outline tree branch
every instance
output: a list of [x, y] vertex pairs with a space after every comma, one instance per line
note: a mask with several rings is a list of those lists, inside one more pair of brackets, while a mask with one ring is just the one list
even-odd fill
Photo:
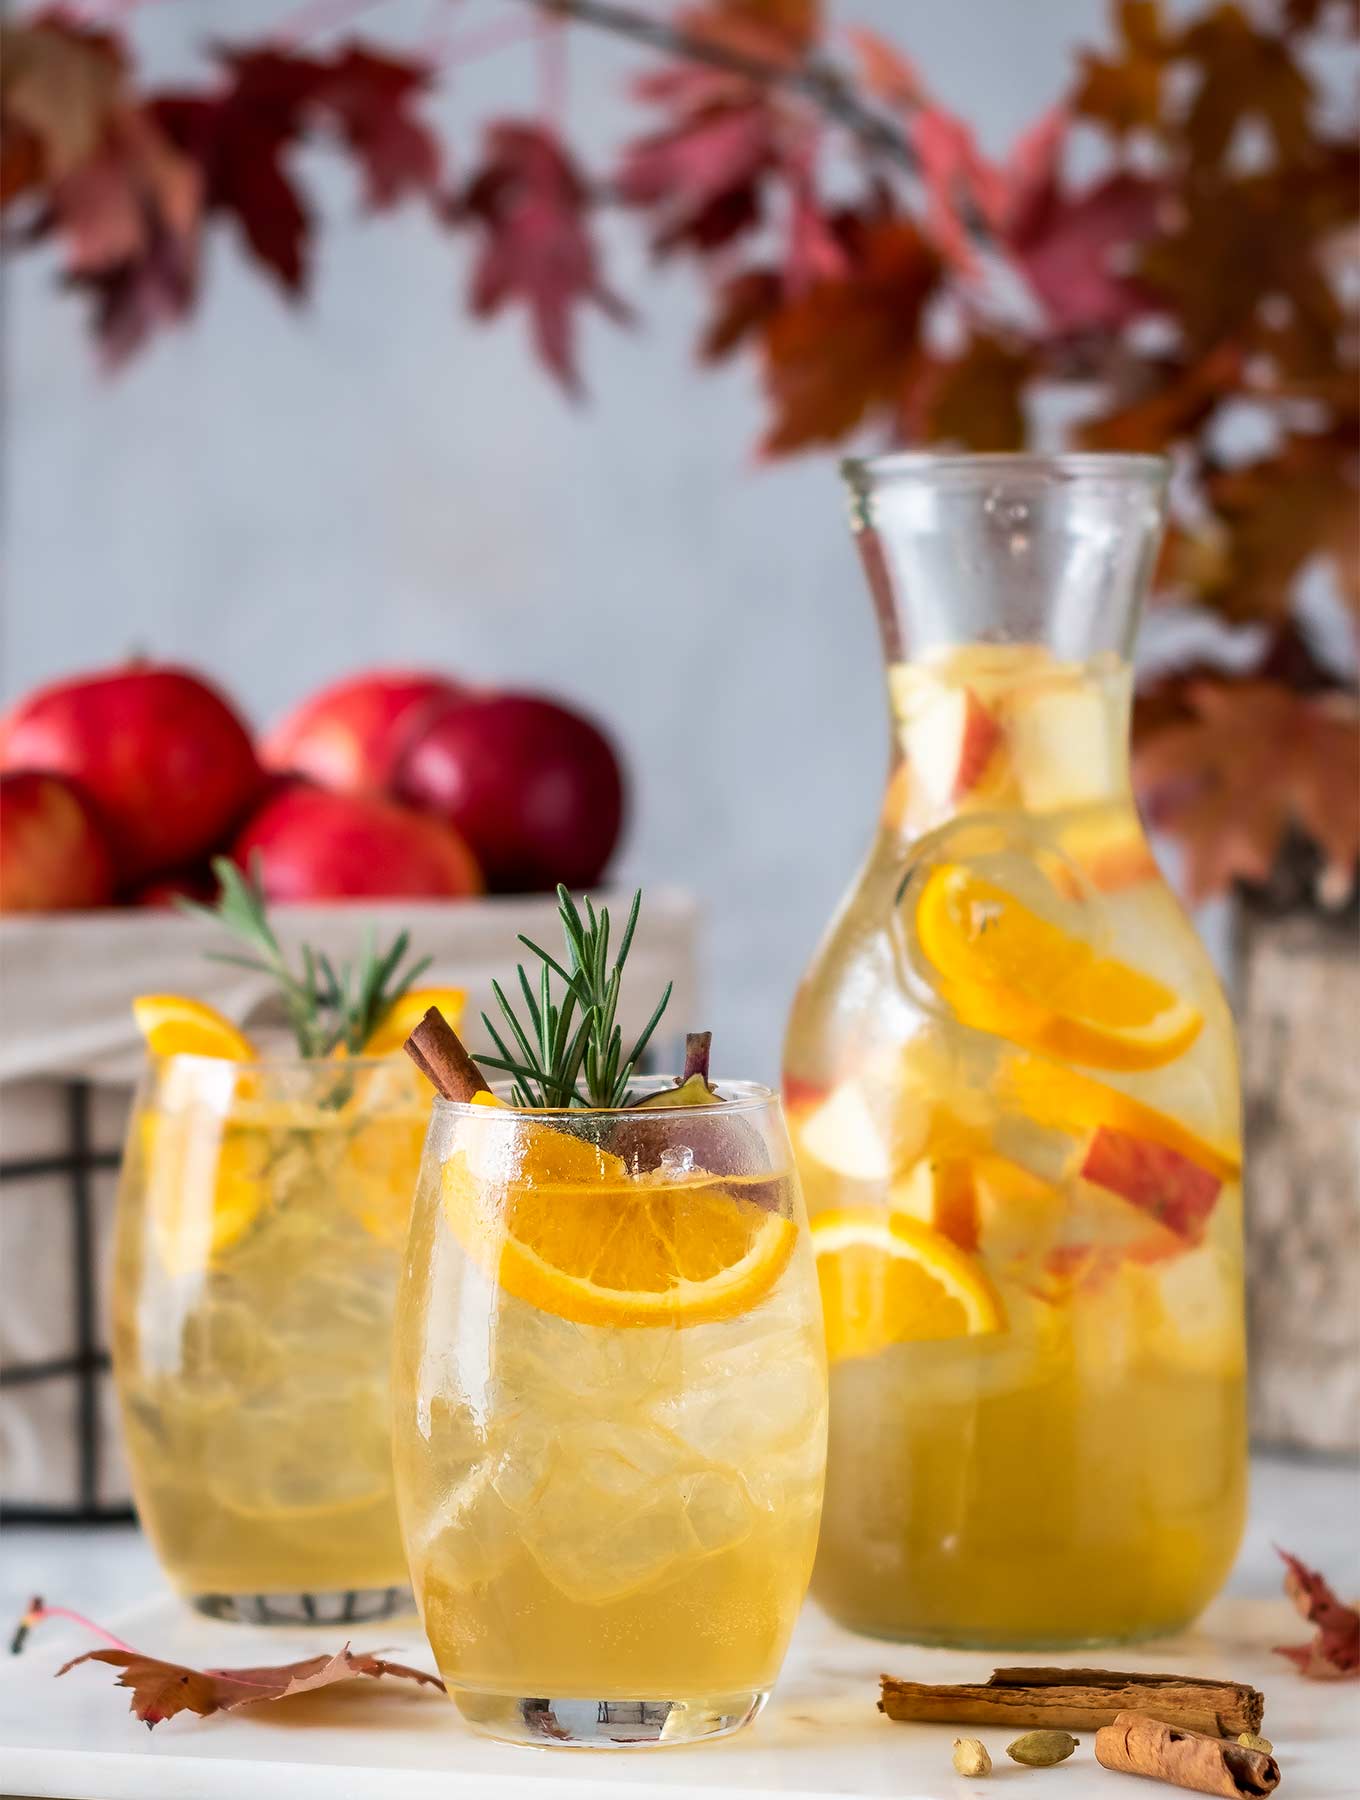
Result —
[[919, 173], [919, 162], [912, 145], [897, 123], [865, 102], [833, 65], [817, 58], [787, 64], [751, 55], [638, 11], [616, 0], [519, 0], [543, 13], [608, 32], [667, 55], [697, 62], [743, 77], [757, 85], [799, 95], [856, 138], [864, 147], [913, 174]]

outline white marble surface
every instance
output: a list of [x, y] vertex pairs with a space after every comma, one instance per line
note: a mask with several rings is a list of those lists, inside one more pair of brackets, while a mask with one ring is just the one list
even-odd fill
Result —
[[[93, 1665], [54, 1683], [53, 1670], [88, 1642], [77, 1628], [53, 1622], [0, 1675], [0, 1751], [5, 1793], [52, 1800], [395, 1800], [446, 1800], [450, 1794], [583, 1800], [588, 1796], [801, 1796], [894, 1796], [896, 1800], [947, 1800], [1007, 1793], [1014, 1778], [1026, 1779], [1025, 1800], [1129, 1800], [1128, 1782], [1095, 1766], [1087, 1739], [1073, 1762], [1042, 1776], [1004, 1763], [1002, 1733], [983, 1733], [1002, 1767], [987, 1781], [962, 1784], [950, 1772], [950, 1728], [891, 1724], [874, 1707], [880, 1669], [923, 1680], [983, 1679], [991, 1658], [884, 1645], [839, 1631], [810, 1607], [772, 1706], [753, 1729], [722, 1744], [628, 1755], [515, 1750], [476, 1738], [436, 1696], [356, 1685], [229, 1717], [171, 1722], [150, 1734], [130, 1717], [106, 1670]], [[1256, 1464], [1251, 1527], [1229, 1588], [1196, 1629], [1178, 1639], [1116, 1654], [1120, 1666], [1222, 1675], [1253, 1682], [1267, 1692], [1267, 1728], [1282, 1762], [1288, 1800], [1353, 1800], [1360, 1757], [1360, 1685], [1304, 1683], [1270, 1648], [1299, 1636], [1300, 1624], [1281, 1597], [1275, 1541], [1324, 1567], [1344, 1592], [1360, 1591], [1360, 1482], [1355, 1471], [1261, 1460]], [[290, 1660], [322, 1646], [305, 1631], [262, 1632], [195, 1619], [167, 1595], [145, 1541], [132, 1528], [89, 1531], [11, 1528], [0, 1545], [0, 1618], [17, 1618], [33, 1592], [93, 1614], [148, 1650], [209, 1664]], [[358, 1643], [429, 1665], [428, 1653], [412, 1624], [363, 1632]]]

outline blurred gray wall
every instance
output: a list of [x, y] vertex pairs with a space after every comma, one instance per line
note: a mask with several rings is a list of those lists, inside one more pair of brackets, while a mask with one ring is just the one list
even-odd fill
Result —
[[[466, 248], [412, 210], [374, 220], [361, 217], [347, 175], [321, 156], [305, 166], [327, 205], [311, 304], [290, 309], [225, 240], [214, 242], [202, 313], [111, 380], [98, 379], [76, 301], [56, 295], [52, 260], [29, 255], [5, 267], [3, 700], [38, 682], [142, 650], [210, 670], [262, 724], [323, 681], [365, 664], [434, 663], [485, 683], [551, 688], [603, 717], [623, 743], [635, 800], [618, 879], [683, 883], [707, 903], [707, 977], [719, 1072], [774, 1076], [785, 1009], [800, 970], [867, 844], [881, 785], [887, 735], [869, 607], [848, 540], [831, 457], [758, 467], [751, 453], [763, 416], [751, 367], [700, 372], [691, 351], [704, 299], [689, 270], [654, 272], [631, 221], [610, 221], [608, 274], [642, 316], [632, 332], [590, 323], [582, 347], [590, 401], [569, 405], [531, 357], [521, 316], [478, 327], [463, 315]], [[1104, 32], [1102, 0], [850, 0], [833, 12], [893, 35], [996, 152], [1064, 88], [1076, 44]], [[284, 15], [284, 0], [181, 0], [139, 9], [132, 21], [143, 68], [161, 78], [200, 72], [207, 40], [252, 35]], [[637, 57], [579, 31], [570, 45], [572, 134], [597, 158], [645, 121], [620, 90]], [[461, 68], [435, 108], [465, 166], [476, 121], [535, 105], [531, 56], [513, 48]], [[415, 43], [438, 9], [399, 1], [367, 11], [355, 27], [391, 44]], [[512, 0], [468, 0], [458, 29], [480, 28]]]

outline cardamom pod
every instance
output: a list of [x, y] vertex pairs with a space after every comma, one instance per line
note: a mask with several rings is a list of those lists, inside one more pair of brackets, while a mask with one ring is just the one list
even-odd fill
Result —
[[985, 1776], [991, 1772], [992, 1764], [988, 1751], [980, 1740], [957, 1738], [953, 1742], [953, 1767], [959, 1775], [967, 1777]]
[[1271, 1741], [1255, 1732], [1242, 1732], [1237, 1739], [1238, 1744], [1250, 1749], [1270, 1754], [1274, 1750]]
[[1035, 1730], [1025, 1734], [1007, 1746], [1007, 1755], [1013, 1760], [1026, 1766], [1041, 1767], [1054, 1766], [1069, 1757], [1077, 1747], [1078, 1739], [1067, 1732], [1055, 1730]]

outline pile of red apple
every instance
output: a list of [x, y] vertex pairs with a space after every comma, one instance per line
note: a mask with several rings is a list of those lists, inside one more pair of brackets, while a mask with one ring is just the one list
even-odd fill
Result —
[[363, 897], [457, 898], [484, 892], [528, 892], [597, 882], [617, 842], [623, 814], [623, 782], [615, 751], [598, 727], [580, 714], [540, 696], [469, 688], [427, 671], [369, 673], [332, 685], [307, 700], [256, 743], [231, 702], [196, 674], [181, 668], [136, 664], [42, 688], [0, 719], [0, 911], [31, 911], [168, 903], [176, 894], [210, 899], [215, 889], [209, 861], [221, 853], [260, 870], [268, 898], [287, 903]]

